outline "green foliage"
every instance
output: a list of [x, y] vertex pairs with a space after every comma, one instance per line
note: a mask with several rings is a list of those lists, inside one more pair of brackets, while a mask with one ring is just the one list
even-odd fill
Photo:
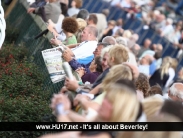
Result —
[[[51, 111], [49, 107], [50, 98], [50, 94], [49, 90], [44, 91], [43, 88], [44, 75], [41, 71], [37, 66], [37, 65], [33, 63], [33, 58], [26, 58], [27, 52], [26, 48], [22, 46], [7, 45], [2, 47], [0, 51], [0, 122], [30, 122], [53, 121], [49, 120], [50, 119]], [[39, 131], [39, 133], [31, 132], [0, 132], [0, 137], [8, 137], [12, 135], [12, 137], [16, 138], [27, 137], [25, 138], [40, 136]]]

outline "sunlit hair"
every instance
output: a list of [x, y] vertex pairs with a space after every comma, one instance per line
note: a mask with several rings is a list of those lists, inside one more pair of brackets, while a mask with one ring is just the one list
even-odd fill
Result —
[[112, 36], [107, 36], [103, 38], [102, 41], [104, 43], [106, 43], [110, 45], [115, 45], [116, 43], [116, 41], [114, 37]]
[[[183, 84], [182, 83], [175, 83], [169, 88], [169, 93], [170, 95], [175, 96], [183, 100], [183, 92], [182, 92], [183, 91]], [[180, 88], [180, 87], [182, 87]], [[178, 87], [178, 88], [177, 88]], [[182, 89], [181, 88], [182, 88]]]
[[175, 71], [177, 67], [178, 66], [178, 62], [177, 59], [173, 58], [171, 58], [171, 66]]
[[[115, 138], [182, 138], [181, 132], [179, 131], [157, 131], [159, 132], [155, 131], [132, 131], [134, 132], [130, 131], [123, 132], [125, 131], [118, 133], [118, 136]], [[167, 114], [162, 115], [164, 116], [153, 117], [148, 120], [148, 122], [181, 122], [177, 117]], [[161, 129], [166, 129], [168, 128], [165, 124], [164, 126], [165, 127]], [[176, 126], [176, 123], [172, 123], [175, 124]], [[171, 127], [173, 127], [172, 125]], [[171, 129], [170, 127], [169, 129]]]
[[125, 46], [121, 45], [114, 45], [111, 49], [110, 47], [109, 54], [109, 58], [113, 58], [114, 60], [112, 64], [114, 65], [121, 64], [128, 61], [129, 59], [128, 50]]
[[161, 79], [163, 79], [163, 76], [166, 74], [168, 74], [169, 69], [171, 66], [171, 57], [165, 57], [162, 62], [162, 64], [160, 68], [161, 72]]
[[156, 113], [157, 115], [163, 105], [164, 101], [164, 100], [161, 96], [157, 95], [154, 96], [151, 96], [142, 100], [142, 104], [144, 112], [146, 115], [147, 119], [151, 117], [156, 115]]
[[101, 55], [101, 60], [102, 60], [105, 54], [109, 52], [109, 51], [112, 46], [111, 44], [110, 46], [108, 46], [102, 49], [101, 53], [100, 57]]
[[133, 76], [130, 68], [126, 65], [120, 64], [121, 65], [116, 65], [111, 68], [109, 72], [105, 78], [102, 83], [102, 86], [104, 90], [107, 88], [110, 83], [115, 82], [121, 79], [123, 79], [132, 80], [133, 78]]
[[125, 30], [123, 34], [123, 37], [129, 39], [131, 38], [132, 34], [129, 30]]
[[137, 117], [139, 112], [140, 104], [135, 93], [135, 91], [131, 90], [131, 89], [124, 85], [112, 83], [107, 87], [106, 92], [106, 97], [112, 105], [112, 115], [109, 121], [112, 122], [132, 122], [136, 121]]

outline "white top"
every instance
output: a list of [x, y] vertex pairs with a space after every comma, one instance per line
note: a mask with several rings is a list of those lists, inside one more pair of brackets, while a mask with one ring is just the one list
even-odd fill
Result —
[[135, 57], [133, 53], [132, 52], [128, 52], [129, 58], [129, 63], [133, 64], [133, 65], [137, 66], [136, 58]]
[[148, 76], [149, 76], [149, 72], [150, 68], [149, 70], [149, 65], [139, 65], [138, 69], [139, 67], [139, 72], [144, 74]]
[[96, 41], [85, 41], [83, 42], [78, 46], [77, 47], [72, 49], [72, 51], [74, 54], [76, 59], [82, 59], [93, 55], [93, 51], [96, 49], [97, 45], [98, 42]]
[[175, 76], [175, 72], [173, 68], [169, 68], [168, 73], [169, 71], [169, 78], [166, 83], [165, 87], [168, 87], [172, 82]]
[[161, 28], [163, 36], [167, 37], [169, 33], [173, 32], [174, 29], [172, 25], [166, 25], [166, 26]]
[[79, 13], [79, 9], [75, 8], [69, 8], [67, 12], [70, 17], [74, 15]]

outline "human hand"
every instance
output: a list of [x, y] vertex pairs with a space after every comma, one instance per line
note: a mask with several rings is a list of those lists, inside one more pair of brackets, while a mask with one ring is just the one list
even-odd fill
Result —
[[63, 53], [62, 56], [65, 61], [69, 62], [73, 59], [73, 55], [72, 51], [68, 48], [65, 48]]
[[74, 97], [73, 105], [76, 106], [81, 102], [82, 103], [84, 101], [89, 101], [90, 99], [88, 96], [80, 94], [77, 94], [75, 98]]
[[63, 86], [60, 91], [59, 93], [63, 93], [62, 94], [67, 92], [69, 90], [64, 86]]
[[72, 80], [67, 77], [66, 76], [65, 82], [65, 86], [68, 90], [72, 91], [76, 91], [77, 89], [78, 87], [79, 89], [79, 85], [75, 78]]
[[51, 44], [54, 45], [59, 45], [63, 43], [59, 40], [55, 38], [52, 38], [50, 41]]
[[70, 110], [71, 108], [71, 104], [67, 96], [63, 94], [54, 94], [53, 98], [51, 100], [51, 105], [50, 106], [54, 113], [56, 109], [56, 106], [59, 104], [63, 104], [64, 108], [64, 110]]
[[81, 67], [76, 70], [76, 71], [79, 75], [81, 77], [86, 73], [85, 68]]
[[33, 13], [35, 10], [35, 8], [29, 8], [27, 11], [27, 13]]

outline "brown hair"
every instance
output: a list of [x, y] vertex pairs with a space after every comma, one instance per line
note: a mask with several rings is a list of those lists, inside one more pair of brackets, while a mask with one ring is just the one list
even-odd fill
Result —
[[144, 97], [147, 97], [148, 95], [148, 91], [150, 87], [149, 83], [149, 79], [148, 78], [145, 74], [142, 73], [141, 72], [135, 82], [136, 89], [142, 91], [144, 95]]
[[83, 3], [83, 0], [74, 0], [76, 3], [76, 8], [78, 8], [82, 7]]
[[162, 88], [161, 90], [160, 84], [159, 86], [158, 84], [153, 86], [149, 89], [148, 94], [147, 96], [151, 96], [157, 94], [163, 95], [162, 92]]
[[64, 18], [64, 19], [62, 23], [62, 29], [67, 32], [73, 33], [73, 34], [77, 32], [78, 28], [78, 24], [75, 18], [71, 17], [68, 17]]
[[98, 20], [97, 16], [95, 15], [97, 14], [90, 14], [88, 20], [91, 21], [92, 20], [94, 24], [97, 24]]

